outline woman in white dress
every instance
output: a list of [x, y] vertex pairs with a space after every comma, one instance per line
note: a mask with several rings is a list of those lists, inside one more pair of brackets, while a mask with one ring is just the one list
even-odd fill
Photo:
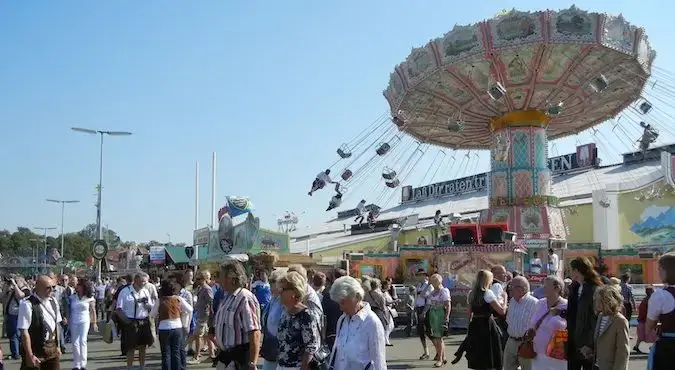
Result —
[[87, 340], [90, 326], [93, 322], [94, 331], [98, 331], [94, 294], [94, 288], [93, 284], [81, 278], [75, 288], [76, 292], [70, 296], [70, 320], [69, 324], [72, 339], [73, 351], [73, 369], [85, 370], [87, 365], [88, 349]]

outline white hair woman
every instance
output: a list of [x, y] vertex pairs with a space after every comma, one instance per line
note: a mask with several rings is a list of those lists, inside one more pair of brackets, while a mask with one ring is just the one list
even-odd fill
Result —
[[331, 299], [338, 303], [343, 314], [337, 323], [336, 338], [331, 357], [331, 361], [334, 370], [350, 370], [355, 369], [386, 370], [386, 357], [384, 328], [379, 318], [372, 310], [369, 304], [363, 301], [365, 293], [360, 281], [348, 276], [344, 276], [335, 280], [330, 290]]
[[320, 335], [319, 324], [303, 303], [307, 294], [307, 280], [297, 272], [293, 271], [283, 276], [276, 282], [280, 293], [280, 301], [286, 310], [281, 316], [277, 333], [278, 347], [277, 370], [308, 370], [314, 355], [319, 347]]
[[531, 368], [536, 369], [565, 370], [569, 367], [567, 361], [560, 356], [556, 356], [552, 353], [548, 353], [547, 348], [550, 341], [559, 332], [567, 329], [566, 311], [568, 303], [566, 299], [562, 297], [565, 289], [564, 282], [556, 276], [551, 275], [545, 278], [543, 284], [543, 289], [545, 298], [539, 300], [535, 306], [534, 313], [530, 321], [532, 330], [534, 330], [533, 347], [537, 355], [532, 361]]
[[432, 292], [428, 295], [425, 310], [425, 317], [428, 317], [429, 329], [429, 333], [435, 348], [436, 354], [434, 367], [440, 367], [447, 363], [444, 350], [445, 346], [442, 338], [447, 335], [448, 327], [448, 323], [450, 312], [450, 291], [442, 285], [442, 276], [436, 273], [430, 277], [429, 282], [434, 288]]

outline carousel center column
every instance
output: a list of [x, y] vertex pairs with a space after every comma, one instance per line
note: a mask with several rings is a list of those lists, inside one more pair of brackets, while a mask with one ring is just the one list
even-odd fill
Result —
[[547, 242], [549, 238], [565, 238], [564, 227], [560, 213], [557, 207], [557, 199], [552, 193], [551, 171], [548, 167], [548, 143], [546, 129], [550, 118], [545, 113], [535, 110], [510, 112], [493, 119], [489, 125], [493, 134], [491, 152], [491, 171], [488, 183], [489, 208], [483, 218], [483, 222], [507, 222], [509, 230], [517, 233], [519, 239], [538, 239]]

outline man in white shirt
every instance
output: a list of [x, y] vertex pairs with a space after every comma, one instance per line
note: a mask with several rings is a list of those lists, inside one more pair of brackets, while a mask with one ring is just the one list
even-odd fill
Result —
[[23, 368], [59, 369], [59, 361], [61, 355], [58, 332], [61, 328], [59, 324], [62, 320], [57, 301], [51, 295], [55, 282], [49, 276], [43, 276], [38, 277], [35, 288], [35, 293], [27, 299], [22, 300], [19, 306], [18, 322], [17, 327], [20, 331], [23, 351], [22, 356]]
[[308, 192], [308, 195], [312, 196], [315, 191], [322, 189], [325, 185], [329, 183], [332, 184], [337, 184], [337, 182], [331, 180], [330, 176], [329, 176], [331, 172], [330, 169], [326, 169], [324, 172], [320, 172], [316, 177], [312, 184], [312, 186], [310, 192]]
[[533, 274], [541, 274], [542, 270], [542, 262], [540, 258], [538, 257], [538, 253], [534, 251], [532, 259], [530, 261], [530, 272]]
[[549, 248], [548, 253], [548, 270], [550, 275], [557, 275], [559, 268], [559, 258], [558, 256], [552, 248]]
[[143, 369], [145, 365], [146, 355], [146, 348], [154, 343], [154, 339], [150, 324], [149, 315], [154, 303], [150, 293], [145, 287], [148, 283], [148, 275], [144, 273], [139, 273], [135, 275], [133, 283], [120, 291], [117, 301], [116, 312], [119, 319], [121, 320], [125, 346], [127, 369], [131, 369], [133, 362], [136, 348], [139, 353], [139, 365]]
[[503, 366], [503, 370], [517, 370], [519, 366], [523, 370], [531, 370], [531, 359], [525, 359], [518, 356], [518, 349], [523, 342], [523, 338], [530, 326], [530, 322], [531, 318], [534, 313], [535, 306], [538, 300], [529, 293], [529, 282], [522, 276], [517, 276], [510, 282], [509, 287], [511, 296], [506, 317], [508, 338], [504, 351]]
[[104, 302], [105, 295], [108, 285], [99, 279], [95, 286], [95, 292], [96, 310], [98, 317], [103, 318], [105, 313]]
[[427, 329], [425, 324], [426, 322], [424, 315], [428, 295], [433, 291], [433, 287], [428, 280], [428, 275], [424, 270], [420, 269], [417, 274], [421, 281], [415, 286], [415, 312], [417, 319], [417, 325], [416, 329], [423, 348], [423, 353], [420, 359], [424, 360], [429, 358], [429, 353], [426, 338], [426, 333]]

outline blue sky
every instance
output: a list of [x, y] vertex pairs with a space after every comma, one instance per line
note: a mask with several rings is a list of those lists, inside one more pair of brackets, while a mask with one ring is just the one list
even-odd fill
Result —
[[[388, 108], [381, 94], [395, 65], [405, 59], [413, 46], [420, 46], [450, 30], [454, 24], [468, 24], [490, 17], [503, 8], [538, 10], [544, 3], [537, 1], [418, 2], [385, 0], [320, 2], [308, 1], [141, 1], [75, 2], [7, 1], [0, 3], [0, 123], [3, 132], [0, 138], [0, 227], [12, 230], [19, 226], [60, 226], [60, 206], [44, 202], [45, 198], [78, 199], [83, 202], [67, 208], [65, 228], [72, 232], [95, 220], [95, 186], [98, 174], [98, 143], [96, 138], [69, 131], [72, 126], [131, 131], [132, 137], [106, 138], [104, 153], [104, 176], [103, 221], [127, 240], [154, 240], [191, 241], [194, 216], [194, 163], [200, 161], [200, 225], [208, 225], [210, 209], [210, 152], [218, 152], [217, 200], [220, 207], [226, 195], [250, 196], [264, 226], [275, 228], [276, 218], [288, 209], [301, 214], [305, 226], [327, 220], [328, 191], [309, 199], [305, 193], [315, 174], [335, 161], [335, 148], [352, 138]], [[673, 51], [666, 48], [675, 31], [669, 1], [576, 1], [580, 8], [624, 14], [632, 23], [645, 27], [658, 54], [657, 64], [663, 68], [673, 65]], [[558, 145], [559, 154], [571, 152], [575, 142], [567, 140]], [[544, 4], [553, 9], [568, 7], [570, 2], [550, 1]], [[442, 180], [459, 176], [455, 173], [446, 173]], [[376, 190], [359, 189], [366, 197]], [[487, 161], [482, 161], [480, 170], [487, 170]], [[422, 175], [407, 182], [421, 181]]]

